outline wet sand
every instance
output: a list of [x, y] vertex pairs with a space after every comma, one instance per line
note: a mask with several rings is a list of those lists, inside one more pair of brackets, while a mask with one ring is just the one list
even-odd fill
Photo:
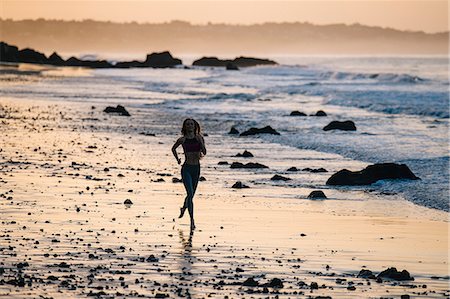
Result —
[[[308, 200], [307, 195], [340, 168], [366, 166], [360, 162], [343, 159], [334, 155], [301, 150], [265, 143], [256, 138], [238, 138], [215, 133], [205, 137], [209, 153], [202, 161], [202, 175], [206, 180], [201, 182], [194, 201], [197, 229], [191, 235], [188, 217], [177, 219], [184, 196], [183, 184], [172, 182], [172, 178], [180, 178], [179, 168], [170, 152], [177, 130], [169, 128], [166, 135], [157, 110], [151, 115], [130, 109], [131, 118], [103, 114], [103, 105], [84, 103], [33, 101], [2, 98], [0, 102], [1, 144], [0, 159], [0, 296], [10, 298], [84, 298], [88, 296], [103, 298], [177, 298], [325, 298], [399, 298], [402, 294], [415, 298], [449, 298], [448, 241], [448, 214], [414, 205], [393, 195], [382, 196], [358, 190], [323, 189], [328, 200]], [[361, 269], [370, 269], [375, 275], [390, 267], [408, 270], [415, 281], [376, 280], [356, 277]], [[270, 169], [254, 170], [230, 169], [229, 165], [218, 165], [219, 161], [257, 162], [268, 165]], [[275, 174], [310, 182], [310, 188], [296, 188], [293, 182], [274, 182], [269, 179]], [[317, 174], [306, 172], [286, 173], [290, 166], [315, 168], [324, 167], [330, 172]], [[256, 156], [250, 159], [233, 157], [246, 148]], [[250, 189], [231, 189], [237, 180], [249, 185]], [[246, 286], [250, 278], [257, 282], [257, 286]], [[156, 132], [155, 136], [139, 134]], [[129, 198], [134, 204], [124, 205]]]

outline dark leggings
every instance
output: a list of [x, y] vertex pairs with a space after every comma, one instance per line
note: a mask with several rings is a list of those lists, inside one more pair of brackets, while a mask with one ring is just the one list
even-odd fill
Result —
[[182, 178], [187, 194], [184, 203], [183, 208], [187, 208], [189, 212], [192, 221], [194, 216], [193, 207], [193, 198], [195, 194], [199, 179], [200, 173], [200, 165], [183, 164], [181, 171]]

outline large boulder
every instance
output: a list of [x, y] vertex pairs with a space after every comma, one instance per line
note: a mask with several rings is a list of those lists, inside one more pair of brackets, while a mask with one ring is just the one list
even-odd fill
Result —
[[324, 131], [335, 130], [354, 131], [356, 131], [356, 127], [353, 121], [348, 121], [350, 120], [346, 121], [342, 121], [344, 122], [337, 121], [333, 121], [323, 128]]
[[174, 58], [168, 51], [164, 52], [156, 53], [152, 53], [148, 55], [144, 63], [144, 65], [148, 67], [159, 68], [164, 68], [171, 67], [182, 64], [182, 60]]
[[17, 58], [18, 62], [31, 63], [44, 64], [48, 62], [47, 57], [43, 54], [32, 49], [28, 48], [18, 51]]
[[414, 278], [410, 276], [410, 274], [407, 270], [397, 271], [398, 270], [394, 267], [392, 267], [385, 270], [378, 274], [377, 278], [397, 280], [397, 281], [401, 281], [414, 280]]
[[18, 47], [10, 45], [4, 42], [0, 42], [0, 61], [9, 62], [18, 62]]
[[259, 134], [269, 134], [280, 135], [280, 133], [279, 133], [271, 127], [269, 126], [267, 126], [263, 128], [252, 128], [240, 134], [240, 136], [247, 136]]
[[388, 179], [408, 179], [415, 180], [420, 179], [414, 175], [410, 169], [404, 164], [386, 163], [370, 165], [361, 171], [357, 171], [353, 172], [346, 169], [341, 170], [334, 174], [327, 180], [326, 185], [368, 185], [374, 183], [379, 180]]

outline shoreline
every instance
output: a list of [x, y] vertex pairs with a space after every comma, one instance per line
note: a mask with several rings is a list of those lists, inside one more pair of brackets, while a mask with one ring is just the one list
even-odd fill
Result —
[[[109, 122], [82, 120], [82, 116], [96, 118], [101, 107], [91, 111], [91, 103], [76, 103], [48, 101], [31, 101], [9, 102], [3, 99], [1, 104], [13, 109], [11, 117], [2, 118], [2, 162], [0, 186], [12, 199], [0, 198], [3, 218], [0, 227], [3, 237], [1, 255], [0, 295], [20, 298], [28, 294], [63, 298], [69, 294], [74, 297], [85, 297], [90, 294], [101, 298], [118, 297], [154, 297], [158, 294], [193, 297], [257, 297], [329, 296], [333, 298], [364, 297], [399, 297], [404, 294], [428, 298], [441, 298], [448, 295], [448, 213], [415, 205], [405, 200], [387, 196], [381, 197], [369, 192], [323, 189], [330, 199], [317, 201], [304, 199], [320, 178], [303, 173], [291, 177], [301, 180], [309, 179], [311, 187], [292, 188], [282, 183], [273, 185], [269, 179], [294, 161], [310, 166], [324, 159], [334, 167], [363, 164], [357, 161], [336, 159], [335, 155], [303, 150], [267, 143], [257, 137], [225, 143], [233, 137], [211, 134], [207, 137], [208, 155], [202, 162], [202, 174], [207, 180], [201, 183], [194, 201], [197, 229], [190, 239], [188, 219], [176, 220], [184, 192], [182, 184], [172, 183], [171, 177], [179, 177], [179, 169], [170, 153], [170, 147], [175, 138], [176, 128], [169, 128], [170, 134], [158, 134], [154, 137], [139, 135], [137, 130], [118, 131], [114, 128], [125, 128], [132, 120], [104, 115]], [[369, 269], [376, 274], [389, 267], [408, 270], [416, 280], [405, 282], [386, 281], [382, 283], [355, 277], [362, 268]], [[271, 165], [267, 171], [234, 170], [218, 165], [218, 161], [249, 161], [233, 156], [245, 148], [257, 155], [252, 161]], [[268, 293], [261, 287], [246, 287], [241, 284], [248, 278], [253, 278], [261, 284], [280, 278], [284, 288], [268, 288]], [[230, 188], [237, 179], [252, 185], [250, 189], [234, 190]], [[32, 286], [14, 286], [5, 282], [20, 277]], [[151, 121], [147, 130], [157, 132], [157, 122]], [[134, 204], [128, 208], [122, 204], [128, 197]], [[277, 159], [271, 159], [271, 152], [277, 152]], [[19, 269], [19, 262], [30, 264]]]

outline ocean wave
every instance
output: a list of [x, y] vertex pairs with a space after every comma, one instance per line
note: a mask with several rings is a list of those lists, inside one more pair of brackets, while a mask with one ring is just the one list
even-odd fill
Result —
[[318, 77], [323, 80], [375, 80], [386, 83], [388, 82], [395, 83], [411, 83], [411, 84], [424, 82], [428, 80], [418, 76], [406, 74], [382, 73], [354, 73], [350, 72], [330, 71], [320, 73]]

